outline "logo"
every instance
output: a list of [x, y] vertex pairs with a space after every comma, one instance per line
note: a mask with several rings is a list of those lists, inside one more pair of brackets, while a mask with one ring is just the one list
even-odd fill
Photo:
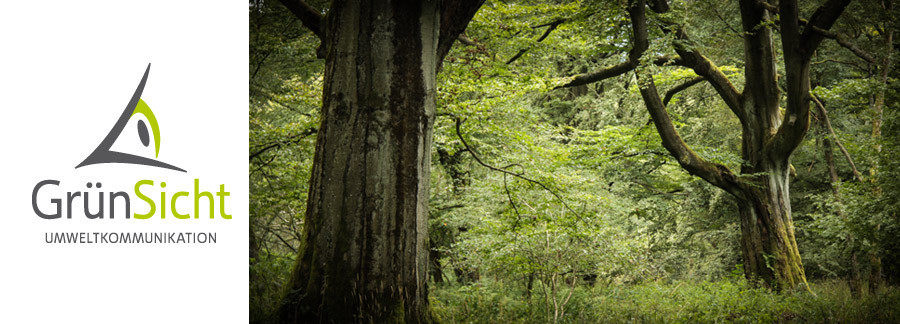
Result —
[[[223, 183], [218, 185], [218, 191], [210, 191], [202, 186], [199, 178], [193, 178], [192, 184], [180, 174], [169, 179], [155, 181], [138, 176], [131, 192], [105, 186], [99, 181], [86, 182], [85, 189], [63, 185], [61, 180], [49, 179], [37, 182], [32, 192], [32, 208], [37, 216], [44, 219], [72, 219], [73, 214], [81, 214], [88, 219], [114, 219], [117, 213], [121, 218], [146, 220], [156, 217], [163, 220], [168, 215], [177, 219], [223, 218], [228, 219], [233, 218], [226, 210], [226, 198], [230, 196]], [[141, 165], [168, 169], [187, 173], [184, 169], [158, 160], [161, 140], [159, 124], [153, 112], [141, 96], [149, 75], [150, 64], [148, 64], [142, 78], [126, 107], [110, 131], [98, 146], [75, 169], [96, 164], [117, 163]], [[113, 149], [115, 142], [131, 140], [126, 146], [137, 146], [138, 142], [149, 149], [151, 133], [153, 137], [154, 153], [153, 158], [121, 152]], [[124, 130], [129, 124], [136, 126], [136, 138], [120, 138], [123, 134], [133, 137], [135, 132]], [[133, 203], [137, 208], [146, 212], [132, 212]], [[137, 196], [138, 200], [133, 202], [132, 198]], [[137, 121], [129, 123], [133, 118]]]
[[[146, 70], [132, 97], [117, 121], [113, 127], [102, 141], [87, 158], [75, 167], [77, 169], [84, 166], [107, 163], [117, 163], [143, 165], [170, 169], [183, 172], [187, 172], [183, 169], [154, 159], [111, 150], [111, 148], [123, 131], [131, 118], [137, 114], [143, 115], [149, 123], [153, 136], [153, 142], [157, 160], [159, 154], [161, 140], [158, 122], [153, 112], [147, 104], [140, 98], [148, 78], [150, 66], [149, 62]], [[143, 120], [138, 119], [137, 124], [137, 131], [140, 142], [146, 147], [150, 146], [149, 133]]]

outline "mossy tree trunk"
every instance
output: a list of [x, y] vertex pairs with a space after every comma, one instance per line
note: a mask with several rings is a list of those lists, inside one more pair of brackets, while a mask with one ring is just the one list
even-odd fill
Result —
[[322, 40], [325, 68], [322, 116], [311, 175], [303, 237], [297, 260], [277, 315], [283, 323], [423, 323], [431, 321], [427, 299], [428, 254], [427, 241], [428, 189], [431, 160], [432, 128], [435, 116], [436, 75], [443, 57], [456, 37], [471, 19], [481, 2], [466, 1], [443, 4], [439, 1], [333, 1], [326, 17], [300, 1], [282, 0], [284, 4]]
[[[676, 43], [675, 50], [679, 55], [680, 64], [691, 68], [710, 83], [741, 123], [742, 159], [741, 176], [737, 176], [726, 166], [705, 160], [692, 151], [680, 137], [668, 117], [651, 77], [638, 74], [638, 78], [645, 78], [641, 91], [664, 145], [685, 170], [732, 194], [738, 203], [742, 231], [741, 244], [746, 278], [778, 290], [806, 287], [806, 279], [794, 232], [790, 201], [790, 156], [802, 141], [809, 127], [809, 59], [823, 37], [809, 29], [800, 32], [797, 1], [782, 0], [778, 7], [755, 1], [741, 1], [740, 6], [744, 34], [745, 72], [744, 89], [740, 92], [713, 63], [694, 48]], [[773, 20], [774, 12], [780, 12], [785, 76], [781, 81], [786, 93], [785, 110], [781, 109], [781, 92], [778, 75], [778, 62], [772, 28], [763, 23]], [[828, 29], [846, 5], [848, 1], [829, 1], [817, 10], [810, 23], [822, 29]], [[690, 39], [682, 27], [672, 23], [665, 31], [686, 42]], [[665, 11], [666, 6], [655, 5], [658, 11]]]
[[[634, 71], [642, 98], [665, 148], [685, 170], [732, 194], [738, 202], [742, 227], [742, 249], [746, 277], [776, 289], [791, 289], [807, 282], [794, 234], [789, 196], [790, 156], [802, 141], [809, 127], [809, 71], [810, 59], [824, 37], [821, 31], [827, 31], [843, 12], [850, 0], [827, 0], [800, 26], [798, 0], [741, 0], [739, 4], [742, 22], [745, 74], [744, 89], [740, 92], [722, 71], [695, 47], [681, 23], [663, 15], [657, 15], [662, 31], [676, 39], [672, 46], [678, 56], [643, 60], [644, 64], [675, 65], [689, 68], [710, 84], [741, 124], [743, 162], [740, 177], [725, 165], [702, 159], [683, 141], [668, 114], [665, 103], [660, 97], [652, 75], [642, 63], [642, 56], [649, 47], [646, 13], [647, 7], [660, 14], [669, 12], [667, 0], [631, 0], [627, 6], [632, 26], [632, 46], [627, 61], [599, 71], [580, 74], [557, 88], [572, 87], [600, 81]], [[781, 35], [782, 59], [778, 60], [772, 22], [778, 20]], [[667, 97], [687, 88], [694, 83], [673, 87]], [[778, 73], [779, 61], [785, 62], [782, 73]], [[784, 89], [786, 101], [782, 102], [781, 85]]]
[[776, 289], [802, 287], [806, 284], [805, 274], [794, 233], [790, 207], [789, 190], [789, 164], [774, 164], [766, 169], [760, 170], [763, 175], [756, 176], [756, 186], [748, 185], [742, 197], [737, 198], [742, 230], [741, 247], [745, 270], [748, 279], [759, 280]]

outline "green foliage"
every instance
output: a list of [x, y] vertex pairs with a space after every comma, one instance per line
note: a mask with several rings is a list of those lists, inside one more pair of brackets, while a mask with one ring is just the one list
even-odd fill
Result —
[[258, 257], [250, 260], [250, 311], [254, 318], [261, 318], [275, 311], [274, 307], [280, 303], [285, 284], [288, 282], [290, 273], [294, 263], [294, 255], [290, 254], [281, 255], [277, 254], [271, 254], [264, 250]]
[[249, 123], [250, 243], [250, 312], [252, 321], [266, 320], [281, 299], [296, 256], [296, 250], [302, 231], [302, 216], [305, 209], [308, 182], [312, 161], [322, 88], [323, 62], [315, 59], [316, 37], [301, 27], [299, 22], [281, 5], [273, 2], [251, 1], [250, 9]]
[[[845, 282], [827, 281], [811, 284], [816, 296], [803, 292], [780, 294], [761, 288], [753, 288], [744, 279], [728, 279], [711, 282], [678, 281], [669, 283], [650, 282], [634, 286], [578, 286], [571, 299], [570, 309], [558, 323], [783, 323], [787, 322], [808, 323], [890, 323], [900, 321], [900, 291], [894, 288], [856, 300], [852, 299]], [[548, 323], [548, 318], [541, 311], [549, 306], [538, 297], [525, 298], [522, 291], [508, 288], [498, 283], [483, 282], [485, 284], [453, 288], [437, 288], [430, 293], [432, 306], [438, 318], [448, 323]]]

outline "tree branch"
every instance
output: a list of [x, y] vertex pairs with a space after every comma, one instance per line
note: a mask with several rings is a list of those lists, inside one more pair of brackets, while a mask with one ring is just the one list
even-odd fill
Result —
[[[741, 195], [739, 182], [732, 172], [723, 165], [706, 161], [691, 150], [679, 135], [667, 113], [664, 105], [660, 98], [652, 77], [649, 73], [638, 70], [635, 74], [639, 82], [640, 93], [651, 116], [653, 122], [662, 140], [662, 144], [684, 169], [691, 174], [699, 176], [708, 182], [737, 196]], [[648, 42], [647, 38], [645, 10], [643, 0], [638, 0], [629, 8], [636, 48], [647, 48]]]
[[[325, 42], [326, 36], [324, 24], [324, 19], [320, 12], [316, 10], [301, 0], [279, 0], [284, 6], [288, 8], [290, 12], [300, 19], [303, 25], [314, 33], [323, 45]], [[324, 58], [324, 50], [320, 44], [320, 48], [317, 51], [317, 58]]]
[[[821, 31], [828, 31], [842, 13], [851, 0], [828, 0], [815, 11], [809, 20], [807, 26], [800, 37], [800, 50], [803, 55], [805, 60], [809, 60], [813, 53], [818, 47], [825, 36]], [[797, 15], [793, 15], [792, 19], [797, 19]]]
[[457, 0], [455, 1], [442, 1], [440, 11], [440, 29], [438, 37], [437, 52], [437, 60], [438, 64], [437, 69], [440, 70], [443, 59], [450, 50], [453, 44], [465, 29], [485, 0]]
[[[719, 68], [711, 61], [696, 50], [696, 49], [685, 46], [691, 42], [683, 26], [677, 24], [673, 22], [666, 22], [666, 25], [662, 28], [665, 33], [674, 34], [676, 41], [674, 45], [676, 52], [681, 58], [679, 65], [693, 69], [695, 73], [705, 78], [713, 87], [733, 113], [742, 121], [745, 119], [743, 112], [740, 108], [740, 93]], [[658, 13], [664, 13], [668, 12], [669, 8], [665, 0], [654, 0], [655, 4], [651, 6], [651, 9]], [[655, 3], [662, 2], [663, 4]]]
[[771, 23], [776, 15], [768, 2], [761, 2], [757, 0], [741, 0], [739, 4], [742, 31], [744, 59], [744, 86], [742, 94], [748, 104], [743, 108], [747, 114], [755, 116], [752, 128], [762, 129], [762, 132], [753, 132], [745, 133], [744, 141], [753, 145], [762, 145], [776, 127], [781, 113], [779, 103], [781, 96], [779, 86], [779, 70], [776, 50], [773, 40], [773, 30]]
[[704, 160], [691, 150], [679, 135], [667, 113], [664, 105], [659, 96], [651, 75], [636, 71], [640, 84], [640, 92], [654, 124], [666, 149], [678, 162], [689, 173], [700, 177], [710, 183], [724, 190], [737, 196], [741, 196], [740, 184], [730, 169], [723, 165]]
[[[552, 89], [558, 89], [579, 86], [601, 81], [624, 74], [632, 70], [637, 66], [637, 62], [632, 62], [630, 59], [625, 62], [608, 67], [599, 71], [579, 74], [573, 76], [569, 82], [557, 86]], [[653, 64], [660, 66], [676, 65], [683, 66], [684, 64], [680, 57], [660, 56], [653, 60]]]
[[[545, 31], [536, 41], [537, 44], [541, 42], [548, 37], [551, 32], [555, 30], [558, 26], [567, 20], [560, 18], [553, 21], [546, 25], [548, 27]], [[511, 64], [524, 55], [530, 48], [523, 48], [515, 55], [506, 62], [507, 65]], [[539, 26], [545, 26], [544, 24]]]
[[280, 148], [282, 145], [299, 142], [302, 139], [308, 136], [315, 134], [318, 130], [317, 128], [308, 128], [302, 132], [294, 135], [289, 136], [283, 140], [268, 144], [258, 149], [254, 152], [250, 154], [249, 159], [250, 161], [254, 158], [271, 149]]
[[812, 62], [809, 64], [814, 65], [821, 64], [830, 62], [835, 63], [847, 65], [855, 68], [863, 72], [867, 72], [870, 71], [866, 68], [865, 68], [854, 62], [844, 61], [832, 59], [825, 59], [816, 62]]
[[456, 124], [455, 123], [456, 134], [465, 148], [477, 163], [491, 170], [500, 172], [506, 175], [510, 175], [526, 181], [533, 184], [537, 185], [548, 192], [561, 202], [565, 209], [574, 214], [579, 220], [582, 218], [580, 214], [570, 207], [560, 195], [546, 185], [540, 182], [524, 176], [524, 172], [516, 172], [510, 171], [505, 168], [499, 168], [488, 164], [482, 161], [461, 134], [461, 126], [464, 121], [459, 118], [454, 116]]
[[[836, 41], [839, 45], [851, 51], [853, 54], [869, 63], [876, 64], [875, 58], [868, 53], [859, 48], [844, 35], [814, 26], [810, 26], [807, 22], [806, 26], [808, 26], [825, 37]], [[802, 20], [801, 23], [805, 23]]]
[[663, 106], [667, 106], [672, 98], [678, 93], [685, 90], [690, 87], [704, 81], [706, 79], [703, 77], [697, 77], [676, 86], [668, 90], [665, 95], [663, 101]]
[[553, 87], [556, 89], [579, 86], [601, 81], [610, 78], [618, 76], [633, 70], [637, 66], [637, 62], [629, 60], [628, 61], [611, 66], [599, 71], [575, 75], [569, 82]]
[[801, 142], [809, 126], [809, 67], [812, 54], [825, 36], [815, 31], [816, 27], [826, 30], [830, 28], [846, 7], [850, 0], [828, 0], [816, 10], [802, 34], [799, 31], [799, 8], [797, 0], [781, 0], [779, 4], [780, 20], [786, 80], [786, 104], [785, 113], [775, 135], [767, 144], [765, 149], [782, 158], [786, 159]]
[[[628, 58], [625, 62], [612, 66], [596, 72], [586, 73], [574, 76], [572, 80], [564, 84], [555, 87], [554, 89], [573, 87], [600, 81], [621, 75], [634, 69], [639, 65], [639, 59], [649, 46], [649, 42], [647, 38], [646, 24], [645, 20], [634, 21], [632, 16], [632, 26], [640, 25], [644, 28], [633, 28], [632, 45], [632, 49], [629, 51]], [[656, 59], [653, 63], [662, 64], [667, 64], [674, 59], [664, 58], [666, 59]], [[641, 0], [640, 3], [630, 3], [629, 7], [640, 6], [643, 13], [645, 3]]]
[[462, 33], [458, 36], [457, 40], [467, 46], [477, 46], [477, 43], [473, 40], [464, 34]]
[[675, 42], [675, 49], [681, 58], [682, 65], [693, 69], [695, 73], [705, 78], [713, 87], [729, 108], [739, 119], [745, 120], [743, 112], [740, 108], [740, 93], [736, 88], [718, 67], [714, 63], [694, 49], [688, 49], [683, 44], [690, 41], [683, 27], [679, 26], [675, 31], [675, 36], [680, 42]]
[[[680, 57], [676, 58], [661, 57], [654, 60], [654, 64], [659, 65], [673, 64], [690, 68], [710, 83], [729, 108], [739, 119], [744, 120], [744, 115], [740, 108], [740, 94], [731, 82], [717, 66], [704, 56], [695, 50], [686, 48], [683, 43], [691, 42], [683, 28], [672, 23], [662, 29], [668, 33], [674, 33], [679, 42], [676, 42], [675, 48]], [[596, 72], [580, 74], [573, 77], [571, 81], [555, 87], [555, 89], [578, 86], [600, 81], [626, 73], [636, 68], [639, 63], [637, 59], [647, 47], [649, 43], [645, 34], [643, 40], [635, 34], [632, 49], [629, 53], [629, 60]], [[652, 0], [650, 8], [659, 13], [664, 13], [670, 10], [666, 0]], [[641, 29], [646, 35], [646, 20], [640, 22], [645, 27], [632, 31], [636, 33]], [[640, 6], [644, 6], [642, 1]]]
[[835, 143], [839, 148], [851, 167], [853, 175], [859, 182], [863, 182], [861, 175], [849, 153], [843, 145], [837, 136], [831, 124], [825, 108], [822, 102], [817, 98], [814, 95], [810, 94], [810, 96], [815, 104], [819, 113], [822, 117], [823, 123], [833, 139]]

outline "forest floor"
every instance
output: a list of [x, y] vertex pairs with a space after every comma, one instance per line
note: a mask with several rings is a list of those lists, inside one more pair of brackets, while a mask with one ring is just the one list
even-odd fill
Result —
[[810, 286], [815, 295], [805, 291], [779, 294], [762, 288], [752, 288], [744, 279], [725, 279], [713, 282], [699, 282], [679, 281], [667, 283], [654, 282], [635, 285], [576, 285], [573, 292], [570, 286], [564, 286], [553, 299], [551, 294], [545, 294], [541, 287], [535, 287], [530, 298], [525, 293], [524, 288], [504, 286], [500, 283], [485, 280], [469, 285], [438, 285], [431, 290], [431, 305], [436, 318], [443, 323], [900, 323], [900, 290], [896, 287], [883, 287], [876, 293], [867, 292], [859, 299], [852, 298], [846, 282], [837, 280], [812, 282]]

